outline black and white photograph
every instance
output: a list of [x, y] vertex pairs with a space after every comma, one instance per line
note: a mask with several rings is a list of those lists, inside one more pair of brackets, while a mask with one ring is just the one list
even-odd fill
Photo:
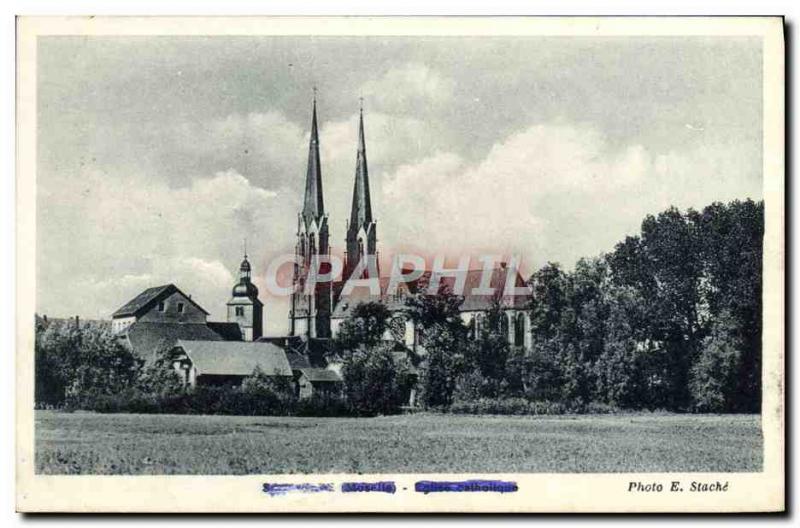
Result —
[[[126, 489], [136, 489], [124, 511], [775, 511], [783, 509], [783, 32], [781, 18], [548, 20], [373, 20], [265, 19], [174, 21], [29, 17], [19, 22], [18, 105], [18, 258], [17, 376], [31, 382], [17, 387], [18, 469], [25, 475], [18, 506], [25, 510], [118, 511]], [[211, 476], [239, 486], [209, 498], [179, 496], [179, 481], [199, 490]], [[115, 477], [83, 502], [45, 490], [87, 487], [96, 476]], [[571, 481], [581, 490], [577, 504], [563, 493]]]

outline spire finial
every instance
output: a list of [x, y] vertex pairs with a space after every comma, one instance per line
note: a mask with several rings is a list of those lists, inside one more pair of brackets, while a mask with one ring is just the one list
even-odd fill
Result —
[[359, 99], [359, 110], [362, 115], [363, 113], [363, 103], [364, 99], [363, 96], [360, 96]]
[[243, 240], [243, 250], [244, 258], [247, 259], [247, 241], [246, 236]]
[[314, 85], [312, 89], [313, 91], [313, 103], [316, 104], [317, 94], [317, 92], [318, 90], [316, 85]]

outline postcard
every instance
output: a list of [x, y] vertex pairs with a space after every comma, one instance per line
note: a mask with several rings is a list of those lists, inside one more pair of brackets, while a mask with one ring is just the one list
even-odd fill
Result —
[[456, 17], [75, 17], [19, 17], [17, 88], [17, 509], [27, 512], [771, 512], [784, 509], [784, 37], [781, 17], [616, 18]]

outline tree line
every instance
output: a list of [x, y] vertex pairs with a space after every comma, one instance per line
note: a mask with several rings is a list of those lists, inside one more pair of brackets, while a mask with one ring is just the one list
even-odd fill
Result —
[[[620, 242], [610, 253], [578, 261], [573, 270], [566, 270], [556, 263], [549, 263], [530, 276], [533, 298], [530, 310], [533, 350], [510, 346], [505, 333], [503, 308], [497, 305], [485, 317], [477, 339], [472, 339], [459, 310], [463, 298], [447, 293], [436, 296], [418, 296], [407, 299], [407, 314], [420, 329], [420, 342], [426, 353], [417, 385], [422, 406], [458, 412], [531, 413], [606, 412], [623, 409], [686, 412], [759, 412], [761, 401], [761, 375], [763, 202], [745, 201], [712, 204], [700, 211], [671, 209], [644, 218], [639, 233]], [[342, 350], [384, 348], [379, 339], [391, 314], [379, 304], [361, 306], [343, 325], [339, 338]]]
[[148, 366], [107, 331], [63, 325], [37, 326], [35, 353], [35, 398], [37, 407], [75, 408], [114, 411], [256, 414], [376, 415], [397, 412], [414, 389], [420, 407], [462, 413], [542, 414], [572, 412], [611, 412], [624, 409], [660, 409], [679, 412], [759, 412], [761, 399], [762, 268], [763, 202], [745, 201], [712, 204], [699, 211], [672, 208], [644, 219], [639, 233], [620, 242], [610, 253], [578, 261], [572, 271], [550, 262], [529, 277], [534, 299], [528, 309], [531, 320], [532, 350], [509, 345], [502, 320], [507, 315], [498, 303], [486, 314], [476, 336], [463, 321], [459, 310], [464, 298], [448, 293], [411, 296], [406, 300], [405, 315], [415, 321], [424, 358], [383, 339], [394, 315], [380, 302], [356, 305], [333, 340], [330, 361], [341, 363], [344, 382], [341, 395], [299, 403], [288, 384], [256, 371], [238, 388], [199, 388], [188, 392], [170, 366], [169, 349], [163, 350], [158, 361]]

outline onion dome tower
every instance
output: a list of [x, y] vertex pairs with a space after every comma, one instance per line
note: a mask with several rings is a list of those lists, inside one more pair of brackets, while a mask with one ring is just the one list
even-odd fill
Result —
[[227, 321], [238, 323], [245, 341], [253, 341], [262, 336], [263, 328], [263, 304], [258, 298], [258, 289], [251, 281], [251, 266], [246, 253], [240, 266], [239, 282], [232, 288], [232, 297], [227, 304]]

